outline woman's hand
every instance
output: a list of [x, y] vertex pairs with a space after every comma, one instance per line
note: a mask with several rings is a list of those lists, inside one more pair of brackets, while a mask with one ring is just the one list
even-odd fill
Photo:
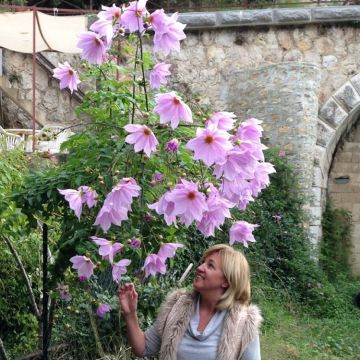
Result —
[[118, 293], [119, 302], [121, 307], [121, 312], [122, 312], [124, 316], [131, 315], [135, 315], [137, 311], [137, 309], [138, 295], [136, 291], [133, 283], [127, 283], [125, 284], [119, 288]]

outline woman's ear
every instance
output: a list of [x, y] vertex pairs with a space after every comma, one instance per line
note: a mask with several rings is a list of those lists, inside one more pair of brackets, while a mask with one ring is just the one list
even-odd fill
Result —
[[225, 289], [229, 288], [229, 284], [226, 280], [222, 283], [221, 287]]

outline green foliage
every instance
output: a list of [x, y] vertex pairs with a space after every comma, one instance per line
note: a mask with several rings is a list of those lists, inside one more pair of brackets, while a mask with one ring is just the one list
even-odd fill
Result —
[[351, 229], [352, 221], [351, 212], [343, 209], [334, 208], [331, 199], [327, 199], [325, 210], [323, 214], [322, 223], [323, 236], [321, 244], [321, 252], [320, 263], [325, 272], [333, 279], [344, 277], [344, 274], [349, 275], [349, 254], [351, 243]]
[[27, 222], [26, 218], [11, 200], [11, 193], [20, 186], [25, 175], [29, 164], [27, 157], [20, 151], [15, 150], [7, 152], [0, 152], [0, 251], [1, 255], [0, 278], [0, 336], [10, 350], [9, 352], [12, 357], [34, 349], [37, 344], [37, 328], [36, 319], [31, 313], [29, 298], [21, 275], [14, 258], [4, 240], [5, 237], [10, 240], [21, 258], [25, 269], [30, 273], [32, 283], [34, 287], [34, 292], [37, 296], [40, 290], [39, 255], [40, 244], [39, 239], [35, 234], [29, 235], [27, 231]]
[[294, 171], [285, 157], [279, 157], [277, 149], [271, 149], [266, 154], [266, 160], [274, 164], [276, 171], [271, 177], [270, 185], [251, 206], [249, 206], [244, 216], [246, 220], [260, 225], [255, 232], [257, 241], [255, 245], [251, 246], [245, 251], [254, 269], [254, 281], [259, 284], [268, 283], [276, 289], [285, 289], [289, 292], [298, 300], [307, 299], [307, 283], [323, 282], [323, 275], [314, 261], [310, 250], [307, 229], [304, 225], [307, 219], [304, 210], [305, 199], [301, 191]]

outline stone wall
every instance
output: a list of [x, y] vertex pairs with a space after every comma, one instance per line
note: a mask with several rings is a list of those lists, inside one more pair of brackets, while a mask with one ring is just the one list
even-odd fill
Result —
[[252, 70], [239, 70], [234, 72], [222, 86], [222, 90], [227, 92], [227, 99], [230, 109], [236, 112], [241, 118], [254, 117], [263, 120], [265, 143], [269, 146], [277, 146], [285, 152], [295, 165], [298, 171], [302, 188], [306, 194], [310, 193], [312, 185], [314, 153], [315, 149], [318, 106], [319, 72], [318, 67], [308, 64], [291, 62], [259, 67]]
[[[79, 104], [73, 98], [68, 91], [59, 91], [59, 82], [51, 77], [42, 67], [36, 64], [36, 101], [35, 103], [37, 111], [46, 114], [46, 124], [70, 124], [75, 122], [76, 116], [73, 109]], [[32, 55], [17, 53], [7, 50], [3, 50], [3, 59], [2, 66], [3, 76], [7, 79], [8, 87], [18, 90], [17, 99], [32, 102]], [[32, 124], [31, 115], [23, 111], [10, 99], [3, 97], [2, 109], [4, 116], [4, 122], [3, 126], [9, 128], [31, 128]], [[70, 58], [65, 54], [52, 53], [52, 59], [56, 67], [58, 61], [62, 58]]]
[[[229, 94], [224, 87], [229, 78], [232, 78], [234, 73], [242, 69], [252, 69], [260, 66], [290, 62], [304, 62], [319, 66], [320, 72], [320, 89], [318, 98], [321, 105], [350, 78], [360, 72], [360, 27], [355, 24], [312, 24], [282, 27], [249, 27], [209, 30], [194, 30], [187, 34], [187, 39], [183, 42], [182, 51], [170, 60], [174, 65], [175, 77], [178, 82], [188, 83], [191, 91], [203, 95], [205, 103], [213, 105], [217, 108], [222, 109], [229, 106], [227, 99]], [[247, 96], [245, 92], [238, 96]]]

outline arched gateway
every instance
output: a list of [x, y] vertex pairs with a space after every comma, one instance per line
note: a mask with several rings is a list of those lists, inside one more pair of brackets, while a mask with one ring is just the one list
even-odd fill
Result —
[[312, 191], [313, 191], [311, 232], [313, 241], [317, 245], [321, 235], [321, 218], [327, 193], [331, 196], [336, 207], [341, 207], [351, 211], [353, 218], [352, 243], [350, 261], [353, 275], [360, 276], [360, 135], [357, 126], [360, 119], [360, 74], [353, 77], [332, 95], [320, 110], [317, 126], [317, 132], [316, 151], [314, 161], [314, 173]]

